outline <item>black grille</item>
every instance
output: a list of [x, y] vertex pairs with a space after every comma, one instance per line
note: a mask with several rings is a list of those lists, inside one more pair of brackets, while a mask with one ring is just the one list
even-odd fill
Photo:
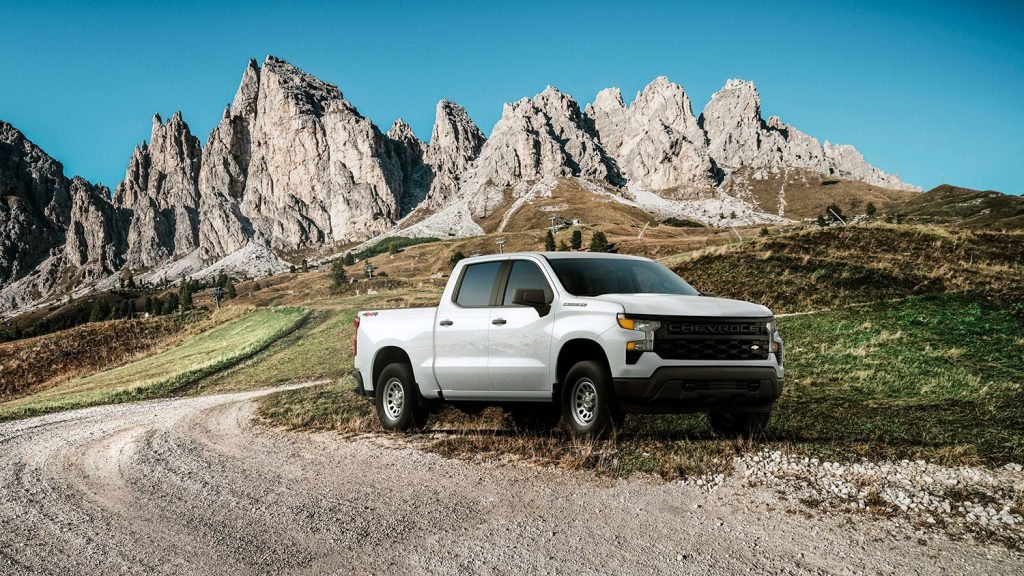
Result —
[[654, 350], [662, 359], [685, 360], [763, 360], [768, 358], [770, 342], [767, 325], [769, 319], [740, 319], [732, 320], [688, 318], [661, 319], [662, 327], [655, 333]]

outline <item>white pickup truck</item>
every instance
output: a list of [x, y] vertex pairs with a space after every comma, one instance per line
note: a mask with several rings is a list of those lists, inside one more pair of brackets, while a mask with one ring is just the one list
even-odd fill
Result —
[[516, 426], [537, 429], [552, 428], [562, 419], [575, 434], [599, 437], [621, 426], [626, 413], [708, 412], [712, 428], [721, 435], [751, 435], [766, 424], [772, 404], [783, 390], [783, 345], [771, 311], [758, 304], [703, 295], [662, 265], [645, 258], [612, 254], [552, 252], [500, 254], [463, 259], [456, 265], [437, 307], [359, 311], [355, 321], [355, 376], [357, 393], [373, 398], [382, 427], [399, 431], [422, 427], [433, 407], [448, 402], [470, 412], [492, 404], [508, 409]]

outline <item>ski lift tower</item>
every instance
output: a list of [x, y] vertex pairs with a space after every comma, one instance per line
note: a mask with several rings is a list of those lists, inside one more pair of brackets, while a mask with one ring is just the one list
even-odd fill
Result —
[[503, 237], [499, 237], [501, 238], [497, 238], [495, 242], [498, 247], [499, 251], [499, 253], [503, 253], [503, 247], [507, 240]]
[[364, 270], [368, 279], [372, 279], [373, 277], [373, 273], [376, 269], [376, 267], [370, 263], [369, 262], [365, 265]]
[[553, 235], [557, 232], [556, 223], [561, 217], [558, 215], [552, 215], [548, 217], [548, 218], [551, 224], [551, 231]]

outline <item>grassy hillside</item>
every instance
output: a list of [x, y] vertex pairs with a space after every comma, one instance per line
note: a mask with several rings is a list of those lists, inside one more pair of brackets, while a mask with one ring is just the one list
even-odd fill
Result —
[[1024, 197], [1008, 195], [995, 191], [981, 191], [947, 185], [941, 185], [924, 193], [910, 198], [883, 211], [890, 216], [898, 214], [907, 222], [915, 223], [946, 224], [975, 228], [1002, 229], [1017, 229], [1024, 228]]
[[121, 320], [93, 323], [50, 334], [0, 344], [0, 402], [39, 390], [64, 380], [122, 364], [140, 355], [149, 353], [167, 346], [177, 338], [204, 323], [201, 313], [141, 320]]
[[[884, 210], [920, 195], [920, 193], [889, 189], [864, 183], [827, 177], [813, 172], [795, 169], [776, 174], [764, 179], [754, 179], [748, 170], [738, 171], [726, 181], [724, 188], [727, 192], [742, 197], [748, 197], [763, 211], [774, 214], [782, 213], [786, 218], [797, 220], [812, 218], [824, 213], [828, 205], [837, 204], [847, 216], [865, 214], [868, 203], [873, 203], [878, 210]], [[780, 207], [780, 197], [785, 200]]]
[[939, 292], [966, 292], [986, 297], [1024, 315], [1024, 232], [953, 231], [937, 227], [873, 225], [820, 228], [809, 228], [799, 232], [769, 237], [681, 256], [666, 263], [700, 290], [722, 296], [755, 301], [770, 307], [777, 313], [797, 312]]
[[300, 308], [277, 308], [259, 310], [220, 325], [178, 346], [113, 369], [97, 373], [47, 388], [36, 393], [0, 403], [0, 420], [23, 417], [79, 407], [155, 397], [166, 394], [208, 375], [222, 370], [260, 351], [299, 326], [308, 315], [308, 311]]

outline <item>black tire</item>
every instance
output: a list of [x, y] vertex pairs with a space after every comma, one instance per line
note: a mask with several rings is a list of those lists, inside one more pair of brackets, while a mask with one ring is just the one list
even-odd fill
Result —
[[572, 433], [578, 436], [593, 438], [600, 438], [615, 432], [617, 419], [613, 417], [613, 406], [614, 400], [611, 390], [611, 378], [607, 367], [602, 363], [595, 361], [582, 361], [575, 364], [568, 372], [563, 385], [562, 409], [563, 419]]
[[377, 381], [375, 402], [378, 418], [382, 427], [390, 431], [407, 431], [413, 429], [420, 429], [425, 426], [429, 412], [428, 407], [419, 394], [411, 366], [404, 363], [394, 363], [385, 367]]
[[761, 411], [759, 412], [709, 412], [708, 418], [713, 431], [722, 438], [731, 439], [735, 438], [752, 439], [762, 435], [770, 418], [770, 411]]
[[509, 415], [514, 428], [518, 431], [529, 433], [547, 433], [554, 429], [558, 424], [561, 418], [561, 413], [558, 405], [551, 403], [525, 403], [509, 407]]

